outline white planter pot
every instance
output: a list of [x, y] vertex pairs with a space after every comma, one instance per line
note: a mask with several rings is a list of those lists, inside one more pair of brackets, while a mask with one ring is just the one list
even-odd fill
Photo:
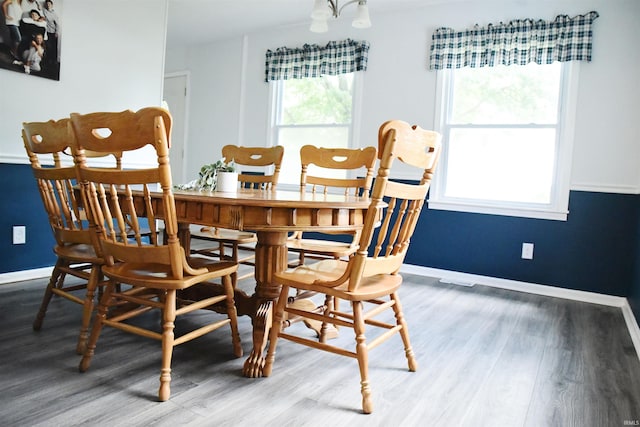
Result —
[[236, 192], [238, 185], [238, 172], [218, 172], [217, 175], [216, 191], [221, 192]]

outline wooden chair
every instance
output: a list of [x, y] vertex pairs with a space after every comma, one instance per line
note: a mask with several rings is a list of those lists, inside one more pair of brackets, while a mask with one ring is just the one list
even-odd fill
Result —
[[[62, 160], [73, 140], [73, 136], [68, 118], [56, 121], [23, 123], [22, 135], [25, 149], [29, 157], [32, 169], [55, 240], [53, 249], [57, 259], [33, 325], [34, 330], [40, 330], [50, 302], [54, 294], [84, 306], [76, 351], [80, 354], [84, 351], [88, 336], [89, 326], [94, 305], [95, 290], [102, 282], [101, 266], [104, 259], [95, 251], [96, 237], [87, 222], [79, 199], [74, 191], [76, 171], [72, 163], [64, 165]], [[67, 282], [67, 276], [81, 278], [81, 282]]]
[[[250, 171], [246, 171], [238, 173], [238, 180], [241, 188], [249, 188], [271, 190], [275, 189], [278, 181], [284, 150], [283, 146], [265, 147], [248, 147], [232, 145], [225, 145], [222, 150], [223, 159], [227, 163], [232, 161], [237, 165], [245, 166], [254, 169]], [[217, 243], [215, 247], [192, 249], [190, 253], [220, 258], [222, 260], [229, 260], [241, 264], [254, 266], [255, 252], [254, 247], [257, 240], [256, 233], [210, 227], [203, 227], [198, 230], [191, 232], [192, 239], [209, 241]], [[253, 270], [241, 275], [235, 275], [233, 279], [234, 289], [238, 280], [254, 276]], [[225, 248], [231, 248], [231, 255], [226, 255]], [[266, 173], [270, 167], [274, 168], [271, 173]], [[241, 252], [247, 255], [241, 257]]]
[[[72, 146], [84, 203], [97, 234], [104, 257], [103, 273], [110, 279], [99, 304], [87, 347], [79, 366], [80, 372], [85, 372], [89, 367], [103, 326], [108, 326], [145, 337], [161, 341], [162, 353], [159, 400], [164, 401], [170, 397], [171, 365], [173, 347], [194, 339], [223, 326], [230, 325], [234, 353], [238, 358], [242, 355], [231, 276], [237, 269], [237, 264], [230, 262], [217, 262], [197, 257], [187, 258], [177, 236], [178, 226], [173, 195], [168, 150], [171, 117], [165, 109], [151, 107], [136, 112], [77, 114], [70, 115], [77, 145]], [[87, 166], [84, 150], [99, 151], [121, 150], [125, 152], [151, 145], [157, 156], [157, 167], [135, 170], [109, 170]], [[214, 320], [178, 337], [174, 337], [174, 324], [176, 317], [201, 309], [211, 308], [216, 304], [226, 304], [226, 316], [220, 321], [220, 315], [208, 310]], [[221, 277], [225, 293], [194, 302], [179, 300], [177, 292], [197, 284], [203, 285]], [[160, 331], [126, 321], [157, 308], [161, 313], [162, 323]], [[154, 232], [157, 219], [164, 221], [167, 240], [164, 245], [159, 243], [157, 233], [152, 233], [148, 244], [141, 236], [141, 224], [148, 224]], [[148, 195], [158, 184], [163, 198], [155, 203]], [[134, 205], [132, 195], [136, 190], [145, 196], [144, 204]], [[118, 291], [117, 284], [131, 285], [126, 291]], [[110, 135], [102, 137], [99, 131], [107, 129]], [[129, 309], [113, 309], [122, 304]], [[153, 317], [147, 320], [155, 324]]]
[[[317, 147], [312, 145], [305, 145], [300, 150], [301, 167], [300, 191], [321, 192], [326, 193], [332, 191], [337, 191], [349, 194], [368, 196], [371, 188], [372, 183], [377, 151], [375, 147], [367, 147], [362, 149], [330, 148]], [[297, 232], [287, 241], [288, 251], [298, 253], [298, 259], [288, 265], [292, 266], [304, 264], [305, 257], [316, 259], [345, 257], [356, 251], [359, 233], [350, 233], [349, 242], [342, 242], [335, 240], [328, 240], [304, 238], [302, 232]], [[332, 178], [322, 174], [328, 170], [340, 170], [351, 171], [362, 176], [350, 178]], [[316, 174], [310, 174], [308, 168], [313, 165], [318, 168]]]
[[[270, 376], [273, 366], [276, 347], [279, 338], [284, 338], [300, 344], [357, 359], [361, 378], [362, 406], [364, 413], [371, 413], [373, 409], [368, 372], [368, 351], [397, 333], [401, 336], [410, 371], [415, 371], [417, 366], [397, 291], [402, 283], [402, 278], [399, 272], [406, 254], [428, 190], [441, 148], [440, 135], [400, 121], [390, 121], [383, 124], [379, 131], [380, 166], [373, 186], [370, 207], [367, 212], [358, 250], [346, 260], [324, 260], [312, 265], [305, 265], [274, 274], [274, 280], [282, 286], [270, 334], [270, 343], [263, 372], [264, 376]], [[356, 350], [327, 344], [323, 339], [316, 340], [287, 333], [281, 328], [285, 313], [321, 321], [323, 325], [332, 324], [354, 329]], [[322, 313], [297, 309], [288, 304], [289, 288], [325, 294], [325, 307]], [[406, 166], [418, 167], [421, 172], [416, 184], [395, 182], [388, 179], [393, 161], [400, 161]], [[331, 306], [334, 297], [351, 302], [351, 311], [338, 311]]]

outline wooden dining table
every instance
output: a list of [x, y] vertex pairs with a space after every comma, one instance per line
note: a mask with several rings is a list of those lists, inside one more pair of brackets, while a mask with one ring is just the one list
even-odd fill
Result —
[[[287, 239], [291, 231], [317, 231], [321, 232], [356, 231], [362, 228], [366, 212], [370, 204], [370, 198], [339, 194], [309, 193], [293, 191], [249, 189], [242, 189], [230, 193], [190, 190], [173, 190], [181, 240], [185, 253], [189, 254], [190, 244], [189, 224], [256, 232], [257, 242], [255, 249], [255, 293], [247, 296], [243, 291], [236, 292], [236, 303], [239, 315], [251, 315], [253, 327], [253, 348], [243, 367], [243, 375], [254, 378], [262, 376], [266, 344], [272, 320], [273, 303], [279, 293], [279, 286], [273, 280], [274, 273], [286, 269], [288, 260]], [[161, 205], [161, 193], [153, 193], [152, 204]], [[194, 288], [193, 293], [184, 296], [189, 299], [198, 298], [197, 292], [204, 292], [202, 288]]]

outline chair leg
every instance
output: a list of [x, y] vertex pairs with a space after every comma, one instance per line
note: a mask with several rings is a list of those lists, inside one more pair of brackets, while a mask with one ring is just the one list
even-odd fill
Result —
[[[334, 311], [339, 312], [340, 310], [340, 298], [336, 297], [334, 297], [333, 302], [333, 307]], [[334, 325], [336, 332], [339, 328], [339, 326], [338, 325]]]
[[[236, 263], [237, 264], [238, 263], [239, 255], [239, 249], [237, 244], [233, 244], [232, 247], [232, 261]], [[233, 289], [235, 290], [237, 286], [238, 276], [238, 272], [237, 270], [231, 275]]]
[[171, 362], [174, 343], [174, 332], [176, 313], [176, 290], [168, 290], [165, 295], [163, 315], [162, 336], [162, 362], [160, 380], [160, 385], [158, 395], [160, 401], [167, 401], [170, 396], [171, 368]]
[[354, 320], [354, 328], [356, 343], [356, 350], [361, 379], [362, 408], [364, 413], [368, 414], [372, 412], [373, 408], [371, 397], [371, 391], [368, 378], [368, 351], [365, 334], [365, 324], [363, 314], [363, 305], [361, 301], [352, 301]]
[[86, 372], [89, 368], [93, 356], [95, 352], [96, 344], [103, 326], [103, 322], [106, 317], [110, 302], [111, 302], [111, 296], [115, 284], [110, 281], [107, 285], [100, 300], [99, 305], [94, 320], [90, 336], [85, 349], [83, 356], [79, 365], [79, 372]]
[[283, 285], [278, 299], [276, 305], [274, 316], [269, 335], [269, 346], [265, 361], [265, 365], [263, 369], [263, 377], [267, 377], [270, 376], [274, 362], [278, 335], [281, 330], [283, 325], [284, 311], [287, 303], [289, 288], [288, 286]]
[[91, 269], [89, 280], [87, 285], [83, 309], [82, 321], [77, 345], [76, 352], [78, 354], [83, 354], [85, 349], [89, 334], [89, 327], [94, 306], [95, 292], [101, 275], [100, 271], [102, 267], [94, 264]]
[[35, 331], [40, 330], [49, 304], [53, 295], [52, 289], [55, 287], [61, 287], [61, 283], [58, 283], [64, 280], [65, 274], [60, 269], [66, 263], [62, 260], [58, 259], [54, 268], [48, 284], [45, 291], [40, 307], [32, 326]]
[[227, 304], [227, 314], [230, 321], [233, 348], [235, 357], [242, 357], [243, 354], [237, 321], [237, 311], [233, 295], [234, 295], [234, 289], [231, 277], [229, 276], [224, 276], [222, 280], [227, 298], [226, 300]]
[[[325, 299], [323, 314], [325, 319], [330, 318], [329, 317], [334, 308], [333, 306], [334, 302], [334, 298], [326, 294]], [[319, 336], [319, 343], [326, 343], [327, 338], [327, 334], [330, 323], [324, 320], [321, 325]]]
[[395, 302], [393, 308], [396, 319], [397, 324], [401, 327], [400, 332], [404, 347], [406, 358], [407, 358], [409, 371], [414, 372], [417, 370], [418, 366], [415, 356], [412, 349], [409, 337], [408, 328], [406, 321], [405, 321], [400, 300], [397, 294], [395, 293], [390, 296]]

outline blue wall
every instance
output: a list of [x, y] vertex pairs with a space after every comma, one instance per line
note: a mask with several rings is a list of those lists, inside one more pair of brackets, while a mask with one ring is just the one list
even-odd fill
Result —
[[[47, 216], [44, 211], [34, 178], [29, 165], [5, 164], [0, 164], [0, 175], [3, 181], [3, 191], [0, 197], [0, 251], [2, 255], [0, 259], [0, 273], [52, 266], [56, 259], [52, 249], [55, 242], [52, 235]], [[12, 229], [13, 225], [26, 225], [26, 245], [12, 245]]]
[[637, 217], [636, 229], [633, 231], [636, 239], [635, 262], [634, 276], [627, 296], [631, 307], [637, 320], [640, 321], [640, 217]]
[[[628, 297], [636, 318], [640, 319], [640, 196], [632, 195], [571, 191], [568, 221], [555, 221], [432, 210], [424, 209], [406, 261], [410, 264], [480, 275]], [[3, 178], [5, 190], [0, 198], [0, 248], [4, 254], [0, 259], [0, 273], [51, 266], [55, 261], [52, 251], [53, 240], [29, 165], [0, 164], [0, 174]], [[27, 245], [11, 245], [12, 225], [27, 225]], [[535, 243], [534, 260], [521, 260], [521, 247], [523, 242]]]
[[[634, 276], [635, 261], [638, 253], [637, 237], [639, 198], [635, 195], [613, 194], [572, 191], [570, 196], [568, 221], [557, 221], [431, 210], [426, 210], [421, 217], [417, 234], [412, 241], [406, 263], [481, 275], [621, 296], [628, 296]], [[521, 260], [522, 242], [532, 242], [535, 246], [533, 260]]]

